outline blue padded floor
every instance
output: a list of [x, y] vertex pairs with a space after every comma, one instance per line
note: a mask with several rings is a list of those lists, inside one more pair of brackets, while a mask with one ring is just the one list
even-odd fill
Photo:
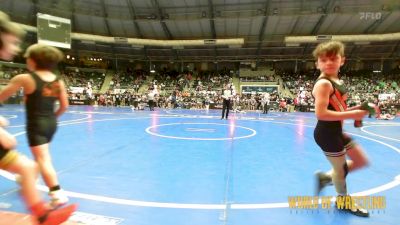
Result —
[[[400, 120], [383, 121], [366, 118], [362, 128], [354, 128], [351, 121], [346, 121], [345, 128], [365, 150], [371, 162], [369, 167], [350, 174], [347, 179], [349, 193], [368, 196], [385, 196], [385, 208], [373, 210], [369, 219], [341, 213], [333, 208], [308, 210], [288, 208], [288, 196], [314, 196], [314, 171], [327, 170], [331, 167], [312, 137], [316, 120], [313, 113], [285, 113], [273, 112], [265, 115], [254, 112], [231, 114], [229, 120], [220, 120], [220, 110], [179, 110], [133, 111], [129, 108], [113, 108], [81, 106], [73, 106], [60, 118], [58, 130], [51, 145], [51, 151], [61, 184], [73, 202], [79, 204], [79, 211], [72, 220], [98, 225], [102, 221], [109, 220], [104, 224], [139, 225], [218, 225], [223, 224], [236, 225], [349, 224], [353, 225], [376, 224], [397, 224], [400, 207]], [[6, 129], [17, 137], [18, 150], [31, 157], [25, 134], [24, 110], [21, 106], [7, 105], [0, 109], [0, 114], [9, 118], [11, 125]], [[18, 187], [3, 170], [0, 175], [7, 177], [0, 180], [0, 211], [26, 212], [18, 192]], [[330, 186], [322, 193], [327, 196], [335, 196], [334, 188]], [[40, 179], [38, 187], [46, 191]]]

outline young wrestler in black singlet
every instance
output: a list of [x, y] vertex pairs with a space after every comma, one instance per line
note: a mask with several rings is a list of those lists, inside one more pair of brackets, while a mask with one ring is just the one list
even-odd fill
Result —
[[[54, 209], [50, 208], [41, 198], [39, 193], [35, 186], [35, 182], [37, 174], [37, 164], [20, 154], [14, 149], [16, 144], [15, 138], [4, 129], [2, 127], [6, 126], [8, 123], [6, 119], [0, 116], [0, 168], [19, 175], [20, 176], [21, 194], [27, 208], [30, 212], [34, 221], [34, 224], [47, 225], [57, 225], [62, 223], [67, 220], [72, 213], [76, 210], [76, 205], [70, 205], [62, 208]], [[19, 44], [24, 32], [21, 28], [10, 21], [7, 15], [0, 11], [0, 58], [8, 61], [13, 59], [16, 54], [20, 51]], [[9, 97], [11, 92], [7, 92], [7, 85], [6, 92], [0, 92], [0, 100], [3, 100], [7, 97]]]
[[[49, 145], [56, 130], [57, 126], [57, 117], [61, 115], [66, 109], [68, 105], [67, 95], [63, 81], [58, 78], [52, 71], [63, 58], [63, 53], [57, 49], [53, 47], [40, 44], [36, 44], [29, 47], [26, 51], [25, 56], [27, 59], [27, 66], [31, 73], [18, 75], [12, 78], [9, 84], [4, 88], [0, 94], [0, 99], [7, 98], [23, 87], [26, 100], [27, 134], [30, 147], [35, 159], [39, 166], [42, 177], [49, 189], [49, 196], [51, 197], [53, 206], [58, 206], [66, 203], [68, 199], [60, 187], [56, 172], [52, 163], [51, 156], [49, 150]], [[55, 112], [55, 102], [57, 99], [60, 103], [60, 107]]]
[[[338, 196], [347, 196], [346, 177], [349, 172], [367, 165], [368, 161], [364, 151], [347, 135], [343, 133], [343, 120], [348, 119], [361, 120], [368, 112], [364, 110], [360, 110], [360, 105], [352, 108], [347, 108], [346, 102], [346, 91], [344, 87], [340, 82], [338, 75], [339, 69], [344, 63], [344, 46], [341, 42], [333, 41], [318, 44], [313, 53], [316, 60], [316, 66], [322, 72], [314, 86], [313, 91], [313, 95], [315, 99], [315, 113], [318, 119], [316, 127], [314, 131], [314, 139], [323, 151], [328, 160], [332, 166], [332, 170], [326, 173], [317, 173], [317, 194], [328, 184], [333, 183], [337, 192]], [[356, 205], [353, 207], [340, 209], [356, 215], [365, 217], [369, 216], [369, 212]], [[347, 155], [351, 160], [346, 160]]]
[[53, 136], [56, 131], [57, 127], [57, 118], [54, 112], [54, 108], [55, 102], [60, 94], [60, 81], [58, 77], [55, 78], [55, 80], [48, 82], [43, 80], [34, 72], [30, 74], [35, 83], [36, 87], [34, 92], [26, 96], [27, 122], [28, 140], [30, 146], [36, 146], [44, 144], [51, 142]]

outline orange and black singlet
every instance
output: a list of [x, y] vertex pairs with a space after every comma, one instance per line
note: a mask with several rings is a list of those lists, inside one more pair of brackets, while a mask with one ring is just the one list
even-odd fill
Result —
[[[348, 149], [349, 149], [353, 146], [352, 140], [349, 136], [343, 133], [342, 128], [342, 120], [334, 121], [330, 121], [318, 120], [317, 124], [314, 131], [314, 138], [316, 142], [324, 152], [325, 155], [331, 157], [338, 157], [344, 155]], [[333, 89], [333, 93], [329, 96], [329, 104], [327, 108], [328, 110], [339, 111], [346, 111], [347, 109], [346, 101], [347, 97], [347, 91], [344, 85], [339, 84], [325, 77], [320, 77], [317, 81], [321, 79], [325, 79], [329, 81], [332, 85]]]
[[[347, 90], [343, 84], [339, 84], [325, 77], [319, 77], [316, 82], [322, 79], [325, 79], [329, 81], [332, 85], [333, 89], [333, 93], [330, 95], [328, 109], [330, 110], [342, 112], [347, 110], [347, 106], [346, 102], [347, 96]], [[318, 120], [317, 127], [320, 126], [328, 128], [334, 130], [341, 131], [342, 129], [342, 122], [341, 120], [337, 121], [328, 121]]]
[[48, 143], [50, 142], [57, 128], [57, 119], [54, 112], [55, 108], [55, 101], [58, 100], [61, 91], [60, 86], [60, 80], [58, 75], [55, 80], [50, 82], [43, 81], [36, 73], [30, 73], [31, 76], [35, 82], [36, 88], [34, 92], [26, 96], [26, 104], [27, 126], [28, 141], [30, 146], [35, 146]]

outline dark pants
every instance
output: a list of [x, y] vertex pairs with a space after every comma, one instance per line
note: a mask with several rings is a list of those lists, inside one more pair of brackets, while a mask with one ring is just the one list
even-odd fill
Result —
[[150, 111], [154, 111], [154, 101], [153, 100], [149, 100], [148, 103]]
[[268, 108], [269, 108], [267, 103], [266, 102], [263, 106], [263, 114], [267, 114], [268, 112]]
[[[225, 119], [229, 119], [228, 118], [230, 107], [230, 100], [228, 100], [224, 99], [223, 102], [222, 117], [220, 118], [224, 118], [224, 114], [225, 115]], [[225, 113], [226, 110], [226, 115]]]

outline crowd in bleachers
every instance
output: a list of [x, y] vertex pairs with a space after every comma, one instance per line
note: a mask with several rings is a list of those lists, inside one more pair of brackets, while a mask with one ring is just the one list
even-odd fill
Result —
[[349, 88], [350, 96], [349, 94], [348, 104], [351, 106], [357, 105], [364, 101], [372, 102], [378, 104], [380, 108], [383, 113], [396, 114], [397, 109], [400, 105], [400, 74], [388, 74], [384, 76], [371, 73], [361, 74], [360, 76], [359, 72], [343, 76], [342, 79]]
[[9, 67], [2, 65], [0, 71], [0, 84], [7, 84], [8, 82], [13, 76], [26, 72], [26, 70], [22, 68], [13, 67]]
[[[374, 73], [371, 71], [349, 71], [340, 75], [340, 79], [344, 83], [348, 90], [348, 97], [347, 102], [349, 106], [353, 106], [358, 105], [362, 102], [366, 101], [378, 104], [383, 113], [396, 114], [400, 105], [400, 74], [395, 71], [391, 74], [387, 74], [383, 75]], [[296, 95], [295, 102], [298, 108], [302, 111], [313, 107], [313, 98], [311, 93], [314, 83], [317, 78], [315, 71], [307, 71], [309, 72], [295, 73], [286, 73], [282, 72], [280, 75], [284, 82], [284, 86], [289, 89], [292, 93]]]
[[233, 71], [228, 70], [224, 69], [226, 70], [221, 70], [216, 72], [210, 71], [208, 71], [200, 72], [196, 78], [195, 83], [194, 81], [193, 88], [194, 86], [196, 92], [200, 92], [205, 90], [208, 91], [214, 91], [222, 89], [223, 85], [227, 83], [231, 83], [232, 81]]
[[223, 71], [216, 73], [208, 71], [198, 73], [188, 72], [184, 72], [180, 73], [176, 71], [163, 69], [157, 73], [151, 74], [143, 74], [143, 78], [140, 78], [140, 85], [144, 84], [149, 88], [142, 93], [138, 93], [137, 90], [130, 88], [125, 89], [122, 93], [114, 91], [120, 87], [116, 78], [113, 83], [117, 83], [117, 85], [110, 85], [110, 90], [106, 93], [95, 96], [95, 103], [100, 105], [113, 106], [123, 106], [130, 105], [137, 109], [144, 109], [140, 106], [147, 104], [149, 90], [158, 90], [154, 101], [158, 107], [174, 108], [178, 107], [183, 108], [203, 108], [205, 101], [215, 102], [219, 102], [219, 98], [214, 98], [224, 83], [231, 82], [231, 77], [229, 72]]
[[110, 83], [110, 88], [113, 89], [133, 89], [137, 92], [139, 90], [140, 86], [144, 84], [149, 74], [145, 72], [146, 71], [140, 69], [134, 70], [128, 68], [124, 71], [119, 71], [115, 73]]
[[[163, 70], [154, 74], [145, 73], [144, 71], [137, 71], [123, 74], [117, 73], [114, 78], [107, 93], [94, 95], [93, 100], [94, 104], [109, 106], [133, 106], [134, 109], [144, 109], [148, 101], [148, 94], [151, 90], [156, 89], [157, 93], [154, 98], [155, 106], [162, 108], [172, 108], [205, 109], [207, 104], [211, 104], [218, 108], [222, 105], [222, 99], [221, 95], [224, 85], [232, 83], [232, 72], [227, 71], [211, 72], [212, 71], [178, 73], [177, 71], [171, 71]], [[357, 105], [364, 101], [374, 102], [379, 105], [383, 113], [396, 114], [400, 105], [399, 98], [400, 89], [398, 85], [400, 81], [398, 74], [388, 75], [383, 76], [365, 71], [350, 71], [341, 75], [341, 79], [346, 85], [349, 92], [347, 101], [350, 106]], [[276, 93], [271, 94], [271, 109], [277, 111], [288, 111], [290, 106], [294, 106], [296, 111], [309, 111], [313, 109], [313, 98], [311, 93], [317, 75], [316, 71], [308, 71], [300, 73], [277, 72], [276, 77], [282, 77], [284, 87], [288, 89], [293, 95], [293, 97], [283, 97]], [[261, 94], [243, 94], [237, 93], [232, 99], [234, 110], [248, 111], [249, 110], [261, 110]], [[138, 93], [138, 88], [144, 84], [149, 87], [141, 93]], [[113, 90], [123, 88], [124, 92], [114, 92]], [[278, 79], [272, 76], [271, 79]], [[136, 87], [132, 83], [138, 85]]]
[[[60, 72], [68, 87], [81, 87], [83, 91], [77, 92], [70, 91], [70, 99], [88, 99], [91, 104], [110, 106], [132, 106], [136, 109], [144, 109], [148, 101], [148, 94], [153, 90], [158, 90], [154, 98], [155, 106], [163, 108], [174, 108], [203, 109], [210, 103], [217, 108], [222, 105], [222, 91], [224, 86], [232, 83], [232, 79], [236, 72], [228, 70], [222, 70], [217, 72], [209, 71], [180, 72], [164, 69], [154, 74], [141, 70], [129, 70], [116, 72], [110, 83], [109, 90], [105, 93], [99, 93], [105, 77], [105, 71], [81, 71], [77, 69], [66, 69]], [[400, 71], [394, 71], [390, 74], [381, 75], [370, 71], [347, 71], [339, 76], [349, 91], [347, 102], [349, 106], [357, 105], [364, 101], [372, 102], [378, 104], [382, 112], [394, 115], [400, 110]], [[282, 78], [284, 87], [292, 93], [293, 97], [283, 97], [276, 93], [271, 94], [271, 109], [283, 111], [288, 110], [288, 106], [294, 105], [296, 111], [310, 111], [313, 107], [312, 89], [317, 76], [317, 71], [305, 71], [297, 73], [277, 71], [275, 75], [248, 79], [240, 76], [241, 81], [277, 81], [278, 77]], [[261, 101], [262, 97], [260, 93], [246, 94], [236, 93], [232, 100], [233, 105], [235, 110], [261, 110]], [[14, 75], [26, 72], [26, 69], [3, 65], [0, 71], [0, 81], [5, 85]], [[144, 85], [148, 87], [139, 93], [139, 88]]]
[[87, 87], [87, 86], [89, 82], [93, 90], [100, 90], [103, 83], [104, 82], [105, 74], [104, 72], [88, 71], [82, 71], [76, 70], [78, 71], [70, 70], [66, 70], [61, 72], [61, 75], [67, 85], [67, 86], [74, 87]]
[[[174, 92], [168, 95], [156, 94], [154, 98], [155, 106], [160, 108], [169, 109], [177, 108], [186, 109], [205, 109], [210, 104], [215, 106], [215, 108], [221, 108], [223, 99], [222, 100], [221, 91], [207, 91], [188, 93], [190, 92], [182, 92], [175, 90]], [[147, 107], [149, 98], [149, 92], [140, 94], [127, 91], [123, 93], [115, 93], [109, 92], [102, 94], [98, 94], [94, 95], [94, 104], [102, 106], [129, 106], [136, 110], [143, 110]], [[262, 94], [244, 94], [240, 95], [238, 94], [232, 98], [233, 109], [239, 111], [262, 110]], [[288, 104], [292, 104], [291, 99], [280, 99], [278, 93], [273, 93], [271, 96], [270, 110], [275, 111], [285, 111]]]
[[[221, 107], [223, 99], [221, 94], [224, 86], [228, 84], [232, 85], [232, 81], [233, 71], [223, 70], [217, 72], [207, 71], [196, 73], [188, 72], [180, 73], [173, 71], [162, 70], [161, 72], [153, 75], [151, 80], [146, 83], [149, 89], [141, 93], [128, 90], [122, 93], [114, 92], [111, 87], [109, 92], [95, 96], [95, 104], [107, 106], [133, 106], [134, 109], [144, 109], [149, 99], [153, 99], [151, 92], [156, 91], [154, 101], [156, 107], [165, 108], [203, 109], [211, 104], [216, 108]], [[257, 110], [261, 110], [261, 104], [262, 94], [244, 94], [236, 93], [232, 99], [233, 105], [233, 109], [238, 111]], [[289, 98], [285, 99], [279, 97], [278, 93], [272, 93], [271, 98], [271, 110], [284, 110], [287, 104], [292, 104], [292, 99]]]

